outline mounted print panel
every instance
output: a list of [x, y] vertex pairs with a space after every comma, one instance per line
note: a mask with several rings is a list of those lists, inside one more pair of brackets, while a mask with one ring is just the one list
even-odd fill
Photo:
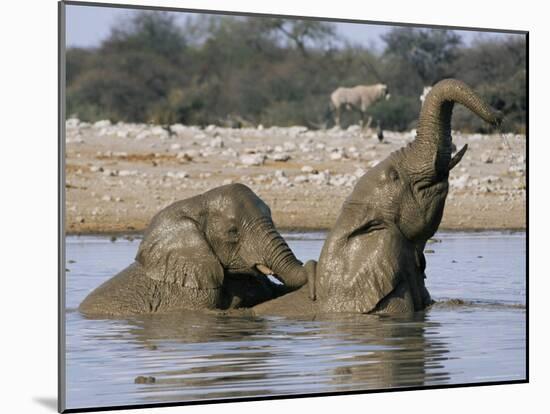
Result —
[[62, 244], [60, 263], [60, 412], [248, 400], [527, 382], [527, 130], [527, 32], [372, 22], [145, 7], [88, 4], [68, 1], [60, 3], [60, 119]]

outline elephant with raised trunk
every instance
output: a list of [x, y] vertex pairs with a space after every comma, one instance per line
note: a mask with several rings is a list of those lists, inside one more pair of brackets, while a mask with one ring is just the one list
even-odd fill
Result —
[[[173, 204], [160, 211], [152, 220], [139, 247], [135, 262], [92, 292], [81, 304], [79, 308], [83, 313], [93, 315], [120, 315], [168, 311], [182, 309], [222, 309], [248, 307], [296, 289], [307, 283], [314, 275], [315, 262], [309, 262], [304, 266], [294, 255], [274, 226], [269, 208], [252, 190], [241, 184], [230, 184]], [[266, 275], [272, 274], [284, 284], [271, 283]]]
[[460, 103], [492, 125], [499, 126], [502, 116], [490, 108], [470, 87], [458, 80], [448, 79], [435, 84], [427, 96], [421, 111], [415, 140], [403, 148], [393, 153], [361, 177], [350, 196], [346, 199], [335, 224], [324, 244], [316, 271], [316, 302], [308, 301], [306, 292], [298, 291], [255, 307], [255, 314], [276, 313], [297, 314], [327, 312], [401, 313], [423, 310], [433, 302], [425, 286], [425, 258], [423, 252], [427, 241], [437, 230], [442, 218], [448, 189], [448, 178], [450, 170], [457, 165], [466, 152], [467, 144], [452, 158], [451, 116], [455, 103]]

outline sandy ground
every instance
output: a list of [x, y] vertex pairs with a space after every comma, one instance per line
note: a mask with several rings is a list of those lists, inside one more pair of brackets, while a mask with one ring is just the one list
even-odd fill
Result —
[[[90, 124], [71, 119], [67, 121], [66, 152], [66, 233], [106, 233], [142, 231], [154, 214], [174, 201], [184, 199], [223, 184], [241, 182], [252, 188], [271, 207], [275, 224], [282, 229], [328, 229], [334, 223], [342, 203], [362, 174], [393, 151], [401, 147], [414, 138], [414, 131], [399, 133], [384, 131], [384, 141], [380, 143], [372, 131], [361, 132], [357, 126], [342, 130], [311, 131], [304, 127], [231, 129], [212, 126], [202, 129], [190, 126], [172, 125], [169, 132], [162, 127], [142, 124], [110, 124], [109, 120]], [[453, 139], [459, 149], [467, 141], [469, 148], [461, 163], [450, 173], [451, 186], [440, 230], [524, 229], [526, 224], [525, 135], [485, 135], [454, 132]]]

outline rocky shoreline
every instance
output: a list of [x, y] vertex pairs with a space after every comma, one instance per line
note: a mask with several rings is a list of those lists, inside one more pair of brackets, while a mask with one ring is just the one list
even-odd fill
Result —
[[[219, 185], [238, 182], [248, 185], [270, 206], [275, 223], [283, 230], [323, 230], [332, 226], [343, 202], [359, 177], [389, 154], [414, 139], [415, 130], [401, 133], [384, 131], [384, 141], [380, 144], [374, 131], [361, 131], [356, 125], [346, 129], [310, 130], [303, 126], [235, 129], [210, 126], [203, 128], [176, 124], [169, 127], [101, 121], [91, 124], [73, 118], [66, 121], [65, 193], [66, 197], [66, 232], [70, 234], [107, 233], [125, 233], [142, 231], [155, 213], [172, 202], [196, 195]], [[459, 149], [467, 142], [469, 149], [461, 162], [451, 173], [449, 194], [440, 230], [523, 230], [526, 225], [526, 194], [525, 135], [467, 134], [456, 131], [452, 138]]]

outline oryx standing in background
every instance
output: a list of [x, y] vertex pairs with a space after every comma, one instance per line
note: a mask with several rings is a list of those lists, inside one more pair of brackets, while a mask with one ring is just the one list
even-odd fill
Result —
[[[387, 85], [383, 84], [376, 84], [374, 85], [359, 85], [351, 88], [339, 87], [330, 95], [331, 110], [334, 111], [334, 118], [336, 125], [340, 126], [340, 117], [342, 108], [349, 110], [359, 110], [361, 117], [361, 128], [365, 127], [364, 121], [367, 109], [376, 102], [384, 98], [387, 100], [390, 96]], [[373, 118], [370, 115], [367, 122], [366, 128], [370, 127]]]

